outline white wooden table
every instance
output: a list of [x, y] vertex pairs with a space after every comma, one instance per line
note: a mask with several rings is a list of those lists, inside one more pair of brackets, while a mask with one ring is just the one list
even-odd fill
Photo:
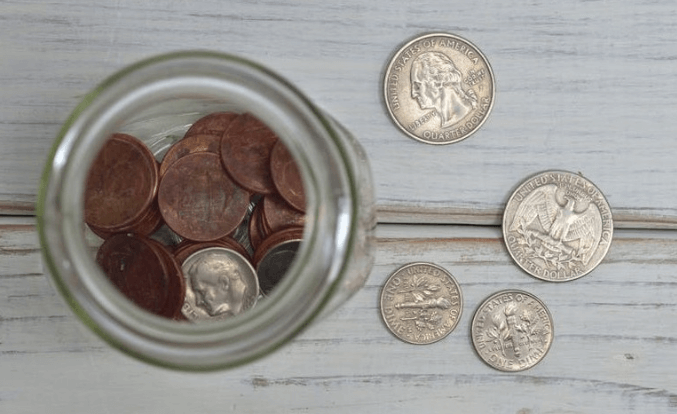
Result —
[[[0, 326], [0, 413], [239, 412], [243, 413], [436, 412], [479, 413], [677, 413], [677, 173], [677, 118], [677, 10], [671, 2], [513, 2], [405, 1], [265, 2], [205, 0], [104, 1], [100, 0], [0, 1]], [[33, 215], [38, 183], [47, 152], [63, 121], [85, 93], [116, 69], [159, 52], [197, 48], [231, 52], [256, 60], [288, 78], [356, 135], [370, 156], [375, 177], [379, 216], [377, 262], [364, 288], [338, 311], [309, 328], [285, 348], [259, 361], [233, 370], [204, 374], [173, 372], [147, 365], [111, 349], [77, 321], [43, 274]], [[443, 147], [420, 144], [399, 132], [385, 114], [380, 78], [393, 51], [418, 33], [449, 31], [471, 40], [487, 55], [496, 76], [497, 98], [492, 114], [479, 132], [461, 143]], [[593, 273], [571, 283], [551, 284], [529, 277], [512, 263], [503, 244], [499, 226], [502, 209], [513, 188], [527, 176], [547, 168], [581, 172], [603, 190], [612, 206], [617, 229], [609, 255]], [[427, 347], [404, 344], [389, 333], [380, 320], [378, 305], [380, 287], [391, 272], [407, 262], [429, 260], [450, 270], [462, 286], [465, 303], [460, 324], [448, 338]], [[551, 351], [538, 366], [517, 374], [504, 374], [485, 365], [473, 352], [469, 332], [470, 318], [483, 298], [503, 288], [524, 288], [542, 298], [554, 316], [555, 338]]]

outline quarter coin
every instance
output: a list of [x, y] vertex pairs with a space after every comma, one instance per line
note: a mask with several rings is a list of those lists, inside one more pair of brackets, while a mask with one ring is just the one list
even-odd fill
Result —
[[505, 290], [493, 294], [481, 304], [474, 315], [471, 327], [471, 333], [473, 345], [480, 358], [490, 366], [499, 370], [512, 372], [525, 370], [531, 368], [543, 359], [550, 348], [553, 338], [553, 318], [544, 303], [530, 293], [519, 290]]
[[517, 265], [529, 274], [542, 280], [560, 282], [574, 280], [591, 272], [604, 258], [611, 244], [613, 233], [613, 222], [611, 208], [601, 191], [591, 182], [579, 174], [563, 171], [546, 171], [533, 176], [525, 181], [516, 189], [507, 202], [503, 218], [502, 230], [507, 249]]
[[395, 336], [403, 341], [413, 344], [430, 344], [445, 338], [457, 325], [461, 315], [463, 303], [461, 289], [451, 273], [439, 266], [431, 263], [417, 262], [405, 265], [394, 272], [387, 280], [382, 290], [380, 300], [381, 315], [387, 327]]
[[479, 49], [467, 40], [455, 35], [444, 33], [433, 33], [418, 37], [407, 43], [394, 54], [387, 68], [383, 82], [386, 106], [390, 115], [399, 129], [414, 139], [430, 144], [448, 144], [463, 140], [478, 130], [486, 120], [493, 106], [495, 93], [494, 75], [488, 61]]

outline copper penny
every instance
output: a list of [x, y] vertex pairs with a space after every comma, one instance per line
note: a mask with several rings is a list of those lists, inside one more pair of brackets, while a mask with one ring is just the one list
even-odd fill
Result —
[[140, 221], [130, 228], [129, 232], [148, 236], [155, 232], [162, 226], [163, 222], [156, 199], [151, 205], [146, 214]]
[[116, 233], [132, 233], [145, 236], [149, 236], [158, 230], [163, 225], [162, 217], [160, 213], [156, 202], [151, 204], [151, 208], [147, 209], [143, 216], [133, 223], [119, 228], [103, 229], [89, 225], [90, 230], [102, 239], [105, 239]]
[[221, 135], [213, 135], [197, 134], [185, 137], [171, 146], [163, 158], [159, 169], [160, 176], [163, 176], [169, 166], [179, 159], [189, 154], [197, 152], [208, 152], [216, 154], [219, 154], [220, 148], [220, 143]]
[[305, 214], [293, 208], [280, 197], [276, 195], [267, 195], [262, 199], [263, 211], [262, 215], [264, 227], [268, 233], [273, 233], [288, 227], [303, 227], [305, 224]]
[[197, 120], [188, 130], [185, 134], [184, 138], [189, 136], [202, 134], [209, 135], [216, 135], [220, 137], [228, 128], [233, 120], [237, 118], [238, 114], [230, 112], [219, 112], [207, 115]]
[[251, 258], [248, 252], [238, 243], [234, 239], [227, 237], [218, 240], [207, 242], [196, 242], [185, 240], [179, 244], [174, 252], [174, 256], [177, 262], [181, 265], [192, 254], [200, 250], [212, 247], [221, 247], [233, 250], [240, 254], [251, 262]]
[[165, 314], [170, 315], [174, 319], [182, 315], [181, 308], [185, 299], [186, 286], [185, 285], [185, 279], [180, 265], [176, 260], [167, 247], [157, 241], [152, 239], [148, 239], [151, 246], [162, 258], [169, 273], [172, 285], [168, 292], [165, 305]]
[[270, 171], [270, 158], [273, 147], [278, 139], [274, 132], [259, 120], [249, 114], [243, 114], [235, 120], [224, 134], [221, 140], [221, 157], [225, 168], [229, 175], [241, 186], [255, 193], [266, 194], [271, 194], [276, 192]]
[[255, 268], [257, 268], [261, 260], [268, 252], [271, 249], [279, 244], [292, 240], [302, 240], [303, 236], [303, 228], [297, 227], [291, 227], [279, 231], [270, 235], [264, 239], [256, 250], [253, 259], [253, 264]]
[[140, 307], [154, 314], [170, 318], [174, 316], [174, 310], [169, 306], [172, 298], [181, 290], [181, 283], [177, 281], [172, 269], [168, 267], [163, 257], [150, 242], [147, 238], [131, 234], [120, 233], [107, 238], [97, 251], [96, 260], [111, 282], [129, 299]]
[[195, 241], [208, 241], [221, 238], [232, 232], [244, 218], [249, 204], [250, 194], [235, 184], [224, 171], [218, 155], [204, 152], [185, 155], [170, 166], [163, 177], [159, 186], [158, 201], [161, 213], [167, 225], [180, 236]]
[[270, 166], [272, 178], [275, 186], [279, 194], [293, 207], [300, 211], [305, 211], [306, 204], [305, 195], [301, 173], [295, 160], [282, 141], [278, 140], [273, 149], [271, 155], [271, 162]]
[[85, 189], [85, 222], [89, 225], [104, 231], [115, 231], [135, 223], [141, 217], [145, 214], [156, 196], [159, 178], [158, 165], [149, 149], [139, 140], [129, 135], [123, 134], [114, 134], [105, 144], [97, 156], [90, 169]]
[[255, 251], [261, 243], [266, 236], [266, 232], [263, 228], [263, 223], [262, 212], [263, 210], [262, 203], [258, 203], [254, 209], [251, 215], [249, 225], [249, 241], [252, 248]]

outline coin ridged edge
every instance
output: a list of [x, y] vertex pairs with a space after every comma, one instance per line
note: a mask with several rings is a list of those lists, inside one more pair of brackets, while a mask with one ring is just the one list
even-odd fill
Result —
[[[513, 190], [508, 200], [505, 205], [501, 223], [501, 230], [506, 249], [514, 263], [523, 271], [529, 275], [540, 280], [557, 283], [563, 283], [573, 281], [587, 275], [597, 268], [603, 261], [607, 254], [613, 242], [614, 222], [612, 209], [605, 195], [597, 185], [581, 173], [575, 173], [570, 171], [559, 169], [554, 170], [545, 170], [531, 175], [521, 181]], [[552, 173], [561, 174], [566, 174], [578, 177], [586, 181], [594, 187], [599, 194], [601, 199], [606, 205], [609, 211], [609, 240], [604, 251], [596, 264], [589, 269], [579, 274], [575, 277], [564, 279], [555, 279], [542, 277], [529, 271], [520, 265], [518, 260], [508, 246], [509, 240], [506, 232], [508, 215], [508, 208], [515, 198], [521, 188], [539, 176]]]
[[[493, 70], [489, 61], [481, 50], [472, 42], [463, 37], [451, 33], [439, 32], [432, 32], [423, 34], [412, 38], [399, 46], [391, 55], [382, 79], [382, 88], [384, 101], [389, 116], [393, 123], [404, 133], [408, 136], [422, 143], [433, 145], [447, 145], [460, 142], [475, 134], [483, 125], [489, 117], [492, 111], [495, 102], [496, 88], [496, 82]], [[442, 37], [446, 37], [466, 43], [474, 48], [474, 50], [486, 64], [491, 80], [492, 94], [489, 106], [486, 110], [486, 115], [472, 131], [458, 139], [440, 142], [431, 140], [427, 140], [408, 131], [405, 126], [400, 123], [394, 114], [389, 100], [388, 87], [388, 79], [396, 58], [401, 52], [415, 43], [424, 39], [437, 36]]]

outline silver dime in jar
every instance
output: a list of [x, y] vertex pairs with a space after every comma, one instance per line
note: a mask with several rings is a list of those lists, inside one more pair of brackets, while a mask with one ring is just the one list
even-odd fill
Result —
[[546, 171], [533, 176], [522, 183], [514, 192], [506, 204], [503, 220], [503, 235], [508, 251], [518, 266], [531, 275], [542, 280], [560, 282], [574, 280], [591, 272], [604, 258], [611, 244], [613, 233], [613, 220], [610, 206], [601, 191], [590, 181], [578, 174], [564, 171]]
[[186, 295], [182, 311], [183, 315], [189, 320], [197, 321], [225, 319], [239, 314], [255, 306], [259, 293], [259, 287], [256, 272], [249, 262], [240, 254], [230, 249], [218, 247], [213, 247], [200, 250], [189, 256], [182, 264], [182, 269], [186, 282]]
[[486, 58], [477, 47], [468, 41], [455, 35], [444, 33], [432, 33], [415, 38], [399, 49], [392, 58], [386, 70], [383, 84], [386, 104], [389, 113], [397, 126], [405, 133], [415, 139], [428, 144], [449, 144], [463, 140], [478, 130], [486, 120], [493, 106], [495, 93], [495, 85], [493, 72]]
[[553, 339], [553, 322], [551, 314], [544, 303], [530, 293], [519, 290], [505, 290], [493, 294], [480, 305], [473, 318], [471, 327], [472, 343], [479, 357], [490, 366], [498, 370], [512, 372], [525, 370], [534, 366], [544, 358], [551, 346]]
[[439, 341], [448, 335], [457, 325], [462, 312], [462, 295], [460, 287], [452, 275], [441, 267], [431, 263], [418, 262], [405, 265], [394, 272], [387, 280], [382, 290], [380, 300], [381, 315], [387, 327], [395, 336], [403, 341], [413, 344], [429, 344]]

